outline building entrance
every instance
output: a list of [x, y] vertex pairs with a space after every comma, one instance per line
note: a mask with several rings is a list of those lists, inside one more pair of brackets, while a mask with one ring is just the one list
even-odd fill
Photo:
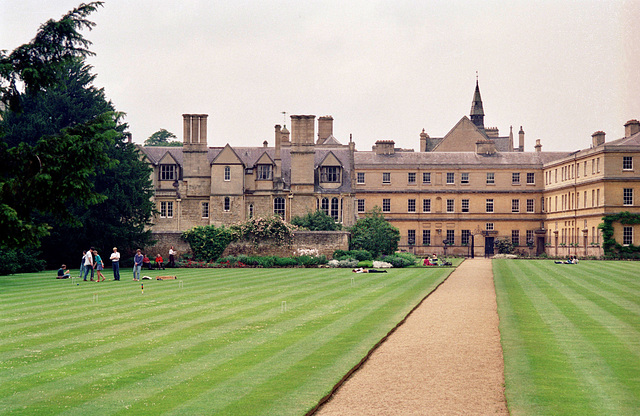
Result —
[[493, 256], [494, 254], [494, 237], [485, 237], [485, 257]]

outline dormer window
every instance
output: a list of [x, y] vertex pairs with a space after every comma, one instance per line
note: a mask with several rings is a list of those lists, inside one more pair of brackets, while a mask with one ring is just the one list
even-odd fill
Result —
[[324, 166], [320, 168], [320, 181], [328, 183], [337, 183], [341, 182], [341, 166]]
[[160, 166], [160, 180], [163, 181], [173, 181], [178, 179], [177, 172], [177, 166], [173, 164], [163, 164], [161, 165]]
[[262, 165], [257, 165], [257, 180], [272, 180], [272, 165], [269, 165], [266, 164]]

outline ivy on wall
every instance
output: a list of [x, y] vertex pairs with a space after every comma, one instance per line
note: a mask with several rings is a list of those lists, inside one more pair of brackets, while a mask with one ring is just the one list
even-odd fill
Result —
[[618, 222], [623, 225], [631, 225], [640, 224], [640, 214], [631, 213], [627, 211], [609, 215], [603, 217], [603, 222], [597, 227], [602, 230], [603, 238], [603, 248], [606, 256], [610, 257], [629, 258], [640, 258], [640, 247], [632, 245], [624, 246], [617, 242], [614, 238], [614, 223]]

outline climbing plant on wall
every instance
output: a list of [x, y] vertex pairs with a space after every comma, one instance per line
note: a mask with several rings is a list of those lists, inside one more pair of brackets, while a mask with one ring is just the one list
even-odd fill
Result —
[[618, 222], [623, 225], [631, 225], [640, 224], [640, 214], [636, 214], [625, 211], [615, 214], [608, 215], [603, 217], [603, 222], [597, 227], [602, 230], [603, 238], [603, 248], [606, 256], [625, 258], [640, 258], [640, 247], [632, 245], [624, 246], [617, 242], [614, 238], [614, 223]]

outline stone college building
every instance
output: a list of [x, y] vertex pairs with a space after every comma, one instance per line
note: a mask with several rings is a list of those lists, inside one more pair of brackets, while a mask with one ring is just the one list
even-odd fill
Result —
[[[141, 151], [153, 168], [154, 200], [159, 213], [154, 219], [153, 232], [161, 240], [198, 225], [227, 225], [254, 217], [278, 214], [286, 220], [320, 209], [348, 227], [376, 205], [401, 234], [400, 249], [420, 255], [443, 252], [479, 256], [493, 254], [495, 239], [508, 237], [519, 251], [534, 254], [602, 256], [602, 234], [598, 228], [603, 216], [624, 211], [640, 213], [635, 197], [640, 190], [640, 121], [632, 120], [625, 123], [625, 137], [607, 142], [603, 131], [595, 132], [584, 149], [568, 152], [544, 152], [538, 139], [532, 151], [525, 151], [525, 134], [521, 126], [515, 138], [513, 129], [501, 136], [497, 128], [484, 126], [484, 110], [477, 82], [469, 117], [465, 116], [443, 137], [430, 137], [424, 130], [419, 135], [419, 151], [397, 148], [392, 140], [377, 141], [370, 152], [357, 150], [354, 141], [343, 144], [333, 136], [333, 117], [327, 116], [317, 118], [312, 115], [291, 115], [291, 133], [285, 126], [275, 125], [273, 147], [266, 141], [259, 147], [210, 146], [207, 137], [207, 114], [183, 114], [183, 147], [141, 147]], [[614, 239], [623, 245], [640, 244], [640, 225], [620, 226], [615, 227]]]

